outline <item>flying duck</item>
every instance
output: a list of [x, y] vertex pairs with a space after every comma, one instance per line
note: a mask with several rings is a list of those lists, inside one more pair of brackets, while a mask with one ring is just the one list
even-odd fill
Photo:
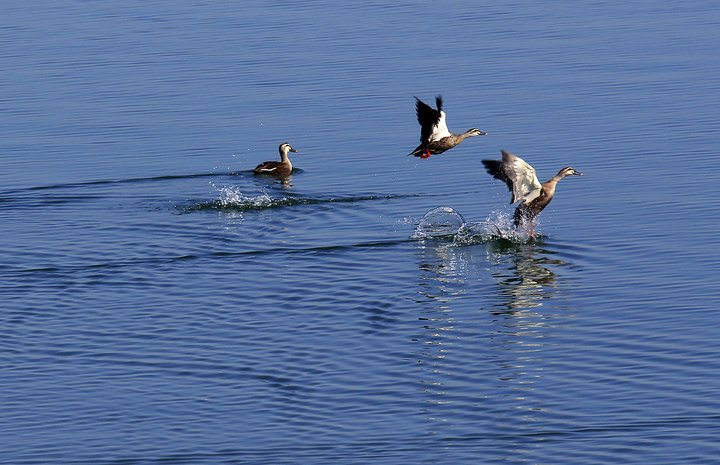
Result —
[[460, 134], [454, 134], [449, 131], [446, 124], [446, 115], [442, 108], [442, 98], [439, 94], [436, 98], [437, 111], [416, 97], [416, 108], [417, 118], [421, 128], [421, 144], [412, 151], [409, 155], [413, 155], [424, 159], [429, 157], [433, 154], [440, 154], [454, 147], [468, 137], [488, 134], [475, 128], [470, 129], [464, 133]]
[[265, 161], [254, 168], [253, 172], [256, 174], [265, 174], [284, 177], [291, 174], [293, 167], [288, 156], [288, 152], [298, 152], [298, 150], [294, 149], [287, 143], [282, 143], [279, 147], [279, 152], [281, 156], [281, 161]]
[[577, 175], [582, 176], [583, 174], [568, 166], [561, 169], [554, 177], [542, 184], [538, 180], [535, 170], [530, 165], [520, 158], [502, 150], [502, 160], [481, 160], [488, 172], [496, 178], [505, 182], [512, 194], [511, 204], [522, 201], [515, 210], [513, 217], [515, 228], [522, 224], [529, 228], [531, 233], [534, 226], [533, 221], [538, 214], [548, 205], [554, 196], [556, 185], [560, 180], [569, 175]]

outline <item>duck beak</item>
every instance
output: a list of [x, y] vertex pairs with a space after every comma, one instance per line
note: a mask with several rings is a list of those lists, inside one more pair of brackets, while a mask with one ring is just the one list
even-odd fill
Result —
[[581, 172], [577, 172], [577, 171], [573, 174], [577, 175], [582, 176], [585, 175]]
[[299, 151], [293, 148], [291, 148], [290, 151], [293, 152], [297, 152]]

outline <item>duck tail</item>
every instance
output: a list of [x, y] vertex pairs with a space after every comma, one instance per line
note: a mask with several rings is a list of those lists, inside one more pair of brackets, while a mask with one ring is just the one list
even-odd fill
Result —
[[421, 145], [416, 148], [410, 153], [406, 156], [413, 156], [420, 157], [424, 154], [426, 149]]

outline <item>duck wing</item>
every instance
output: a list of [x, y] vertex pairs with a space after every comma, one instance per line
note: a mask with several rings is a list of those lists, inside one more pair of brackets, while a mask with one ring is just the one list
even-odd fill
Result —
[[503, 156], [502, 161], [490, 160], [481, 160], [487, 171], [497, 179], [501, 180], [507, 184], [508, 188], [513, 195], [510, 203], [514, 203], [521, 200], [525, 203], [529, 203], [540, 195], [541, 189], [541, 185], [537, 177], [534, 169], [527, 163], [519, 157], [513, 155], [505, 151], [501, 151]]
[[441, 96], [437, 96], [436, 101], [438, 106], [437, 110], [431, 107], [416, 97], [416, 110], [418, 122], [421, 127], [421, 143], [426, 144], [432, 140], [432, 136], [441, 120], [442, 114], [441, 110], [442, 102]]
[[256, 173], [271, 173], [277, 170], [280, 163], [276, 161], [266, 161], [256, 166], [253, 171]]

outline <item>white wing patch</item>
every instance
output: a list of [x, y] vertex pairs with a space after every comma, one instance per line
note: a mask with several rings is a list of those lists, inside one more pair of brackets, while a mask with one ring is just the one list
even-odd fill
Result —
[[277, 168], [277, 166], [272, 167], [260, 166], [255, 169], [256, 172], [271, 172], [276, 170]]
[[513, 203], [517, 202], [521, 200], [527, 204], [539, 196], [541, 191], [541, 185], [537, 177], [534, 169], [522, 159], [508, 153], [503, 153], [503, 164], [505, 168], [506, 174], [512, 182], [513, 188]]
[[438, 122], [433, 126], [431, 136], [430, 134], [429, 141], [432, 142], [437, 141], [449, 136], [452, 135], [449, 131], [446, 124], [446, 116], [444, 111], [440, 111], [440, 118]]

